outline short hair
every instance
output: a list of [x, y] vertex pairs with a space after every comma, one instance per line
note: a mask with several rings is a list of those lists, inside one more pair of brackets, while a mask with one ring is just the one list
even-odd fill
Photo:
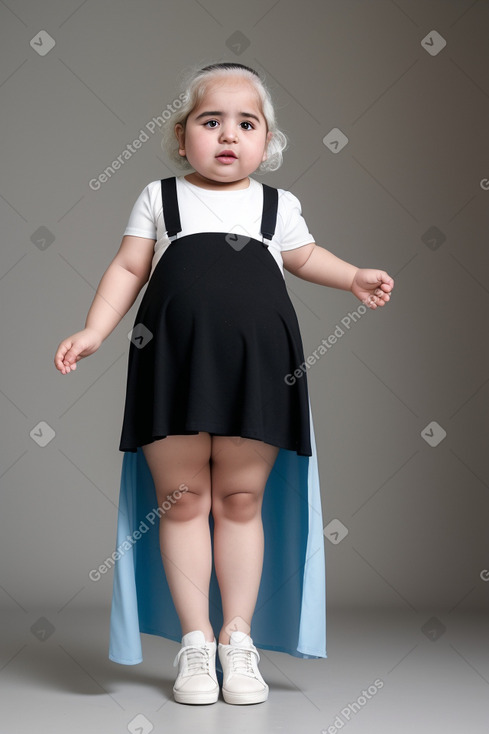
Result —
[[212, 63], [202, 68], [192, 68], [184, 85], [184, 91], [179, 98], [184, 100], [162, 129], [162, 146], [166, 151], [172, 162], [176, 163], [180, 168], [187, 170], [192, 168], [186, 157], [180, 155], [178, 151], [179, 146], [174, 130], [176, 124], [181, 123], [184, 128], [189, 114], [202, 99], [206, 91], [208, 83], [214, 80], [225, 76], [243, 78], [254, 86], [261, 103], [261, 110], [267, 125], [267, 132], [272, 132], [272, 137], [267, 146], [267, 159], [260, 164], [255, 173], [263, 173], [276, 170], [282, 165], [283, 157], [283, 152], [287, 146], [287, 139], [284, 133], [278, 129], [274, 108], [270, 92], [260, 75], [253, 69], [242, 64], [230, 62]]

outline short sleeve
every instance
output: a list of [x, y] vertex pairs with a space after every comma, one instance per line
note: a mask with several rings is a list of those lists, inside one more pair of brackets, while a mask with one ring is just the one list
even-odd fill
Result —
[[124, 235], [138, 236], [156, 240], [157, 234], [155, 219], [150, 197], [149, 185], [147, 185], [140, 194], [133, 207], [125, 230]]
[[279, 204], [279, 215], [281, 226], [278, 233], [279, 239], [279, 245], [281, 250], [290, 250], [311, 243], [315, 241], [313, 236], [309, 231], [308, 227], [302, 215], [302, 211], [300, 202], [290, 191], [280, 191]]

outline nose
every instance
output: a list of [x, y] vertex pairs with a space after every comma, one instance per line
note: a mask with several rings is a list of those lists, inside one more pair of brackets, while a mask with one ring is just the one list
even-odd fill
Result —
[[223, 124], [221, 128], [221, 134], [220, 136], [222, 141], [230, 142], [234, 142], [237, 138], [237, 134], [235, 126], [230, 122], [226, 122], [228, 123]]

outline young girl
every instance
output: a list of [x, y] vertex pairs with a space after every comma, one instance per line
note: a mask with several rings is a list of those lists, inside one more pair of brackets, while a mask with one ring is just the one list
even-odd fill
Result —
[[169, 154], [191, 173], [150, 183], [136, 200], [118, 253], [103, 276], [83, 329], [59, 344], [54, 365], [64, 375], [75, 369], [79, 360], [95, 352], [133, 304], [143, 285], [147, 284], [131, 334], [125, 409], [120, 448], [124, 452], [115, 561], [109, 658], [127, 665], [142, 661], [140, 631], [182, 641], [174, 663], [179, 669], [173, 690], [176, 702], [211, 704], [217, 700], [216, 650], [224, 700], [235, 705], [266, 701], [269, 689], [258, 668], [258, 646], [305, 658], [326, 658], [324, 539], [314, 434], [306, 379], [305, 360], [297, 318], [286, 289], [283, 269], [313, 283], [348, 290], [373, 310], [388, 303], [394, 280], [384, 271], [357, 268], [316, 245], [301, 214], [300, 202], [291, 193], [259, 184], [250, 174], [279, 168], [286, 139], [277, 127], [269, 93], [256, 71], [237, 63], [217, 63], [193, 73], [184, 101], [166, 135]]

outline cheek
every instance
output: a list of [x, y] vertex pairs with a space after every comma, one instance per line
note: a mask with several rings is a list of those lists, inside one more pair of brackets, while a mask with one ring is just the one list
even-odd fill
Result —
[[207, 140], [205, 135], [204, 135], [199, 131], [192, 135], [189, 141], [189, 146], [191, 150], [198, 153], [199, 151], [204, 149], [206, 145]]

